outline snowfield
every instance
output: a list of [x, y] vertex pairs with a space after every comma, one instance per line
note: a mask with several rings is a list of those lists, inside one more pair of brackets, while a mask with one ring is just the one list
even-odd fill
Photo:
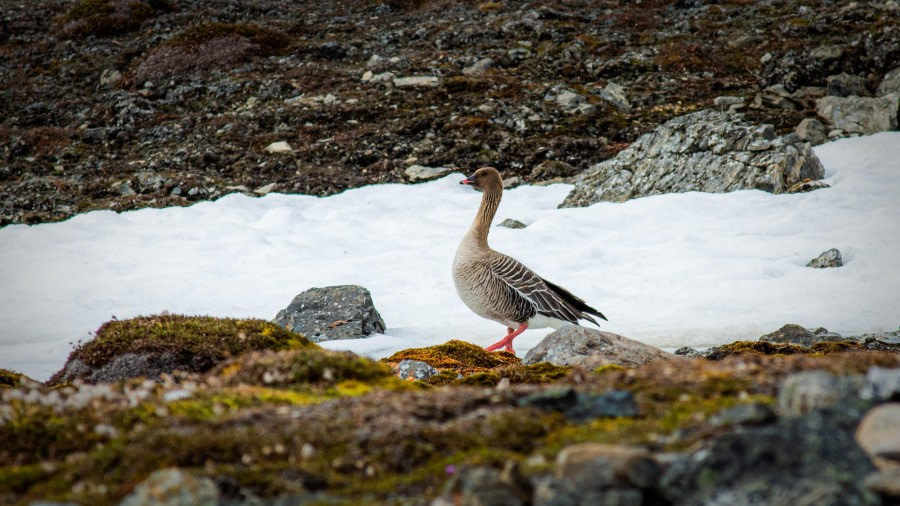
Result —
[[[168, 311], [181, 314], [272, 319], [301, 290], [331, 285], [358, 284], [368, 288], [388, 327], [383, 336], [323, 343], [327, 348], [346, 349], [378, 358], [398, 350], [461, 339], [487, 346], [506, 334], [504, 327], [472, 314], [456, 296], [449, 269], [458, 242], [469, 226], [481, 194], [458, 184], [460, 173], [422, 185], [371, 185], [326, 198], [276, 194], [254, 199], [238, 193], [185, 208], [147, 209], [118, 214], [107, 211], [90, 212], [56, 224], [0, 228], [0, 366], [43, 380], [61, 368], [75, 341], [87, 339], [105, 321]], [[516, 257], [544, 277], [571, 290], [610, 318], [600, 328], [671, 350], [684, 345], [700, 348], [759, 336], [790, 322], [846, 334], [895, 329], [900, 325], [900, 131], [870, 136], [840, 140], [816, 148], [832, 188], [797, 195], [773, 195], [759, 191], [671, 194], [575, 209], [556, 209], [572, 186], [520, 187], [506, 192], [494, 224], [511, 217], [530, 225], [521, 231], [494, 226], [490, 239], [493, 248]], [[840, 250], [846, 265], [836, 269], [811, 269], [804, 264], [832, 246]], [[515, 341], [520, 357], [551, 330], [528, 330]]]

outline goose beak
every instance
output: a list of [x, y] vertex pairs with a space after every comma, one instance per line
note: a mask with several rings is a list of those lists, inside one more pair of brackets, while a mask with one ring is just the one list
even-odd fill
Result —
[[474, 182], [470, 176], [469, 178], [468, 178], [461, 180], [459, 184], [466, 185], [473, 185], [474, 183]]

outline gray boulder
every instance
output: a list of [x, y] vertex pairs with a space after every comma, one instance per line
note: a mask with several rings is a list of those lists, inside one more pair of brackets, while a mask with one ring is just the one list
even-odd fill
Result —
[[839, 404], [853, 404], [863, 381], [862, 376], [838, 376], [822, 370], [812, 370], [790, 375], [783, 381], [779, 389], [777, 401], [777, 411], [782, 416], [791, 417], [802, 416], [814, 410], [833, 407]]
[[857, 428], [855, 435], [857, 442], [872, 459], [876, 466], [883, 469], [900, 468], [900, 403], [886, 403], [871, 409], [864, 417]]
[[612, 333], [599, 331], [576, 325], [566, 325], [548, 335], [524, 356], [523, 364], [533, 364], [541, 362], [549, 362], [556, 365], [570, 366], [575, 365], [591, 369], [604, 365], [613, 364], [629, 366], [641, 365], [654, 360], [674, 358], [674, 356], [655, 347]]
[[821, 342], [842, 341], [847, 340], [842, 336], [823, 328], [811, 330], [795, 324], [787, 324], [777, 330], [759, 337], [759, 341], [783, 344], [791, 344], [809, 347]]
[[213, 481], [207, 478], [198, 478], [178, 468], [170, 468], [156, 471], [136, 487], [133, 492], [121, 502], [119, 506], [215, 506], [219, 504], [219, 492]]
[[874, 366], [870, 368], [867, 372], [865, 384], [860, 390], [859, 394], [861, 398], [868, 400], [882, 401], [895, 400], [900, 401], [900, 369], [896, 368], [891, 369]]
[[278, 312], [275, 322], [289, 330], [303, 334], [312, 341], [318, 342], [328, 340], [363, 338], [373, 333], [382, 333], [386, 327], [383, 319], [375, 308], [369, 291], [363, 287], [352, 285], [345, 285], [320, 288], [312, 288], [296, 296], [286, 308]]
[[[493, 468], [485, 467], [476, 467], [474, 468], [464, 468], [454, 475], [445, 486], [442, 498], [447, 502], [437, 504], [462, 504], [476, 506], [486, 506], [490, 505], [505, 506], [515, 506], [527, 504], [531, 490], [521, 490], [519, 480], [513, 480]], [[454, 501], [455, 496], [459, 502]]]
[[817, 145], [821, 144], [827, 140], [827, 130], [824, 124], [814, 118], [805, 118], [800, 122], [795, 131], [798, 137], [801, 141], [808, 142], [813, 145]]
[[845, 97], [856, 96], [867, 96], [869, 94], [866, 88], [865, 79], [861, 76], [844, 73], [830, 76], [826, 79], [827, 85], [827, 92], [829, 96]]
[[466, 67], [462, 70], [463, 74], [470, 76], [476, 76], [484, 74], [489, 70], [495, 66], [495, 61], [490, 58], [482, 58], [477, 61], [470, 66]]
[[834, 248], [822, 252], [818, 257], [809, 261], [806, 265], [807, 267], [820, 268], [831, 268], [843, 266], [842, 256], [839, 250]]
[[433, 167], [418, 165], [412, 165], [405, 170], [404, 173], [411, 183], [427, 181], [439, 178], [453, 171], [453, 169], [448, 167]]
[[876, 92], [878, 97], [883, 97], [890, 94], [900, 94], [900, 67], [896, 67], [887, 73], [878, 87]]
[[557, 456], [554, 477], [541, 478], [535, 488], [534, 504], [550, 506], [598, 504], [624, 506], [628, 505], [659, 504], [654, 489], [661, 474], [659, 465], [648, 451], [632, 447], [591, 443], [584, 443], [565, 447]]
[[661, 474], [660, 466], [649, 451], [639, 448], [617, 445], [594, 443], [582, 443], [569, 446], [561, 450], [556, 459], [555, 472], [557, 477], [571, 482], [580, 489], [585, 489], [623, 485], [640, 489], [650, 489], [655, 488]]
[[523, 229], [527, 227], [527, 225], [517, 220], [508, 218], [502, 222], [497, 225], [498, 226], [513, 229]]
[[850, 429], [828, 413], [817, 412], [808, 416], [786, 419], [776, 424], [745, 428], [716, 438], [691, 454], [675, 460], [664, 474], [661, 485], [663, 494], [674, 505], [776, 504], [857, 505], [880, 505], [879, 497], [863, 485], [863, 480], [875, 469], [869, 459], [852, 437]]
[[816, 111], [818, 115], [826, 120], [830, 125], [847, 133], [867, 135], [883, 131], [896, 130], [898, 126], [898, 95], [892, 94], [882, 97], [841, 97], [827, 96], [816, 100]]
[[584, 207], [600, 201], [622, 202], [632, 198], [664, 193], [696, 191], [726, 192], [744, 189], [759, 189], [780, 194], [803, 179], [822, 179], [825, 170], [809, 145], [787, 137], [777, 138], [771, 125], [758, 126], [742, 121], [739, 117], [722, 112], [704, 110], [673, 119], [642, 137], [613, 158], [592, 166], [575, 179], [575, 187], [559, 207]]
[[639, 412], [633, 397], [630, 392], [622, 390], [611, 390], [601, 394], [586, 392], [577, 392], [571, 387], [547, 390], [529, 395], [518, 400], [518, 405], [531, 407], [546, 411], [562, 412], [569, 420], [581, 422], [597, 418], [637, 417]]
[[400, 378], [405, 380], [409, 379], [422, 381], [441, 373], [432, 366], [424, 362], [416, 360], [403, 360], [396, 365], [393, 370], [394, 374]]

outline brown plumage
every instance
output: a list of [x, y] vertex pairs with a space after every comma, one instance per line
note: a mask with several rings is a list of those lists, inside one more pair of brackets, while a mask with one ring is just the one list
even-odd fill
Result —
[[531, 325], [539, 327], [558, 326], [567, 322], [576, 324], [582, 319], [597, 324], [591, 315], [607, 320], [601, 313], [565, 289], [542, 278], [517, 260], [491, 249], [487, 241], [489, 230], [502, 196], [502, 181], [499, 172], [491, 167], [483, 167], [460, 183], [471, 185], [483, 192], [482, 200], [473, 224], [460, 243], [453, 264], [453, 278], [458, 294], [465, 304], [478, 315], [507, 325], [507, 337], [485, 349], [491, 351], [502, 348], [512, 352], [512, 340]]

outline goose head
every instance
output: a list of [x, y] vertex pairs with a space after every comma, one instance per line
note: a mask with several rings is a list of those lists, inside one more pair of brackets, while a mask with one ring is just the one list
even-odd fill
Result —
[[479, 190], [483, 191], [489, 188], [502, 187], [502, 181], [499, 173], [494, 167], [482, 167], [477, 170], [470, 176], [460, 182], [459, 184], [470, 185]]

